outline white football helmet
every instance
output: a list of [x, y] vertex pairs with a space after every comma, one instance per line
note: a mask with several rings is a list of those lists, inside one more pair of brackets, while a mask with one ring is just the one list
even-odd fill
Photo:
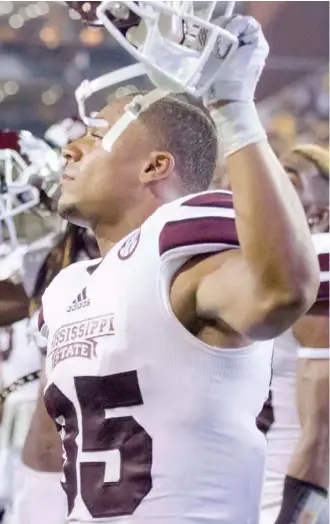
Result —
[[61, 162], [59, 156], [45, 140], [38, 138], [28, 131], [23, 131], [2, 130], [0, 133], [0, 164], [1, 174], [5, 182], [9, 186], [23, 186], [29, 183], [30, 177], [36, 176], [40, 176], [44, 179], [50, 178], [58, 174], [61, 168]]
[[17, 237], [13, 217], [35, 208], [40, 204], [41, 188], [46, 193], [58, 183], [63, 161], [58, 153], [42, 139], [35, 137], [32, 133], [25, 131], [1, 130], [0, 135], [0, 241], [4, 236], [5, 227], [13, 248], [17, 247]]
[[10, 242], [2, 242], [0, 250], [0, 280], [10, 280], [17, 284], [22, 283], [22, 277], [23, 259], [28, 249], [28, 244], [18, 244], [14, 249]]
[[[138, 63], [109, 73], [92, 81], [85, 80], [76, 90], [76, 94], [80, 115], [86, 125], [104, 127], [108, 124], [98, 118], [89, 118], [86, 113], [85, 102], [94, 92], [146, 74], [157, 88], [151, 96], [137, 97], [126, 108], [124, 114], [105, 136], [102, 144], [105, 150], [110, 151], [113, 143], [129, 124], [152, 104], [170, 92], [186, 92], [197, 97], [203, 97], [218, 76], [223, 65], [227, 62], [238, 47], [238, 39], [223, 27], [218, 26], [211, 21], [217, 2], [167, 1], [113, 1], [106, 0], [99, 2], [66, 2], [70, 7], [76, 10], [85, 21], [92, 25], [102, 25], [112, 36]], [[225, 14], [228, 18], [232, 13], [235, 2], [229, 2]]]

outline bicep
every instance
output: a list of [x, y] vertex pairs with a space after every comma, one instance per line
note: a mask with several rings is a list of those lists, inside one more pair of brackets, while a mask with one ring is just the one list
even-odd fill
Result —
[[277, 307], [275, 293], [269, 293], [260, 284], [261, 279], [252, 273], [240, 250], [236, 249], [214, 255], [204, 262], [204, 273], [199, 282], [196, 293], [197, 312], [200, 317], [220, 319], [233, 330], [249, 338], [259, 340], [274, 338], [291, 326], [294, 319], [291, 312], [291, 304], [281, 304]]

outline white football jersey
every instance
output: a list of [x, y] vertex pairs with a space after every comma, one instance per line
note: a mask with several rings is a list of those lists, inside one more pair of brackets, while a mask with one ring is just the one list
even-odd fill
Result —
[[[329, 358], [329, 348], [318, 350], [307, 348], [300, 348], [291, 328], [275, 340], [271, 389], [269, 397], [258, 420], [259, 426], [267, 434], [268, 448], [267, 464], [265, 482], [263, 493], [262, 508], [281, 507], [284, 478], [287, 472], [292, 455], [300, 438], [301, 430], [297, 409], [296, 396], [296, 371], [298, 358]], [[329, 300], [329, 263], [330, 241], [329, 234], [314, 234], [313, 241], [319, 258], [320, 268], [320, 284], [318, 300]]]
[[[0, 357], [2, 361], [1, 366], [1, 379], [2, 387], [8, 387], [22, 377], [36, 371], [40, 370], [40, 354], [34, 346], [29, 347], [27, 335], [28, 320], [24, 319], [15, 323], [11, 326], [0, 328]], [[9, 395], [14, 402], [27, 401], [27, 395], [32, 398], [36, 398], [38, 386], [31, 382], [18, 389]]]
[[178, 268], [194, 255], [238, 248], [231, 194], [227, 192], [213, 192], [189, 196], [161, 207], [138, 229], [114, 246], [102, 260], [77, 263], [63, 270], [52, 282], [43, 297], [43, 313], [40, 317], [40, 331], [48, 336], [45, 400], [48, 411], [56, 421], [63, 440], [64, 458], [64, 487], [68, 496], [68, 517], [70, 522], [85, 522], [181, 524], [185, 523], [254, 524], [258, 521], [267, 442], [256, 426], [256, 418], [268, 394], [273, 342], [259, 342], [241, 349], [217, 349], [198, 340], [176, 319], [170, 305], [170, 288], [172, 279]]
[[19, 380], [40, 369], [40, 355], [35, 347], [29, 348], [27, 340], [27, 320], [24, 319], [10, 326], [0, 328], [0, 390], [17, 383], [17, 389], [9, 394], [4, 402], [3, 411], [0, 427], [0, 499], [6, 502], [10, 500], [19, 483], [20, 455], [35, 407], [35, 401], [37, 397], [40, 382], [32, 376], [33, 380], [18, 386]]

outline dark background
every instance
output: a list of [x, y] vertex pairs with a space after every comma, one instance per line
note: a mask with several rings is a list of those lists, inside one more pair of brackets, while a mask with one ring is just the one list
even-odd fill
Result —
[[[87, 29], [80, 20], [73, 20], [64, 2], [16, 2], [5, 1], [0, 3], [0, 128], [24, 128], [39, 134], [57, 120], [76, 114], [74, 90], [84, 78], [92, 79], [100, 75], [130, 63], [130, 57], [112, 39], [109, 34], [100, 29]], [[257, 99], [261, 101], [278, 92], [287, 85], [328, 66], [329, 38], [329, 3], [319, 1], [259, 2], [236, 2], [235, 12], [253, 15], [262, 24], [271, 49], [271, 53], [258, 88]], [[94, 111], [105, 104], [109, 93], [103, 91], [92, 99]], [[224, 8], [225, 2], [219, 2], [218, 11]]]

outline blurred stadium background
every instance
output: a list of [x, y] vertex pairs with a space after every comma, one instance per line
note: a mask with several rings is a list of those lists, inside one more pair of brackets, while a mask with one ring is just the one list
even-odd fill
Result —
[[[15, 1], [0, 1], [0, 124], [2, 128], [27, 129], [40, 135], [54, 122], [76, 113], [74, 90], [84, 78], [92, 78], [131, 62], [127, 53], [120, 48], [102, 28], [85, 28], [77, 14], [60, 1], [45, 2]], [[263, 2], [247, 1], [236, 3], [236, 11], [254, 16], [262, 24], [271, 49], [271, 53], [258, 90], [257, 98], [276, 150], [286, 147], [298, 139], [328, 145], [329, 78], [328, 73], [329, 47], [329, 3], [325, 1], [311, 1]], [[93, 99], [94, 107], [98, 109], [108, 100], [110, 94], [104, 91]], [[225, 3], [219, 2], [219, 13]]]

